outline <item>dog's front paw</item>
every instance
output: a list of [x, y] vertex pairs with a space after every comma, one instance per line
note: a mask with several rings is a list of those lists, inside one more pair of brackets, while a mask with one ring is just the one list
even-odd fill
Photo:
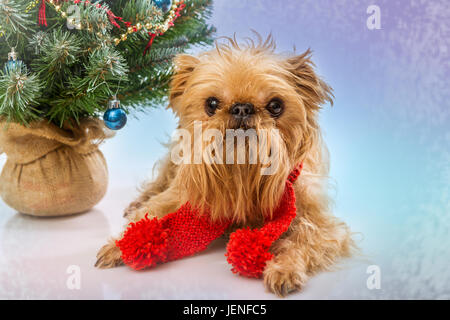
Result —
[[119, 248], [115, 245], [115, 241], [111, 240], [105, 245], [100, 249], [97, 255], [97, 261], [94, 267], [103, 268], [101, 269], [112, 268], [123, 264], [121, 257], [121, 252]]
[[271, 292], [281, 297], [283, 297], [292, 292], [297, 291], [302, 289], [308, 279], [306, 273], [300, 271], [291, 265], [283, 264], [282, 259], [281, 261], [275, 258], [270, 261], [268, 261], [263, 273], [264, 283], [265, 287]]
[[137, 200], [129, 204], [129, 205], [124, 211], [124, 215], [122, 215], [126, 218], [128, 218], [134, 215], [136, 211], [142, 208], [142, 206], [143, 206], [141, 201]]
[[148, 215], [149, 211], [148, 207], [138, 202], [131, 204], [130, 205], [124, 212], [124, 217], [129, 221], [138, 221], [144, 218], [147, 213]]

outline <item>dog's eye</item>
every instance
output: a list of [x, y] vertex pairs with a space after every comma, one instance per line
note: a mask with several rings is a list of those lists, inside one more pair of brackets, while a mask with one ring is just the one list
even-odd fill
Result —
[[218, 108], [219, 108], [219, 101], [218, 99], [214, 97], [211, 97], [206, 100], [205, 109], [205, 110], [208, 115], [209, 116], [213, 116]]
[[266, 109], [270, 112], [271, 116], [275, 118], [279, 117], [282, 113], [284, 109], [284, 107], [283, 102], [279, 99], [272, 99], [268, 104], [266, 107]]

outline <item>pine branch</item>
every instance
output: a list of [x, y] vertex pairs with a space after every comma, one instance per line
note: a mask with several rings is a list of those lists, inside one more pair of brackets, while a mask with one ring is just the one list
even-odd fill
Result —
[[3, 117], [10, 121], [18, 122], [28, 124], [30, 120], [35, 120], [39, 118], [40, 112], [36, 107], [38, 98], [42, 87], [36, 75], [30, 74], [22, 62], [18, 61], [4, 73], [2, 72], [0, 76], [0, 117]]
[[34, 61], [33, 68], [37, 71], [47, 88], [51, 88], [55, 83], [60, 85], [64, 83], [64, 80], [71, 77], [73, 73], [71, 67], [76, 64], [81, 53], [81, 42], [78, 38], [66, 31], [58, 30], [53, 31], [48, 37], [44, 39], [42, 46], [41, 54], [38, 59]]
[[[83, 117], [90, 116], [97, 117], [104, 112], [108, 100], [118, 91], [123, 100], [122, 105], [126, 112], [141, 111], [166, 103], [170, 80], [173, 73], [172, 59], [178, 54], [190, 49], [194, 46], [212, 44], [214, 29], [206, 23], [211, 14], [211, 0], [185, 0], [186, 6], [171, 28], [163, 34], [156, 37], [148, 54], [143, 56], [144, 49], [149, 41], [149, 37], [144, 26], [160, 24], [168, 18], [170, 14], [165, 14], [149, 0], [106, 0], [101, 2], [101, 8], [94, 0], [90, 5], [83, 2], [77, 4], [81, 20], [77, 22], [82, 29], [68, 28], [68, 7], [74, 4], [72, 0], [60, 1], [58, 10], [48, 2], [46, 9], [47, 28], [37, 25], [38, 7], [26, 13], [25, 9], [29, 4], [29, 0], [0, 0], [0, 23], [8, 35], [0, 38], [0, 66], [5, 63], [11, 45], [15, 45], [19, 60], [29, 67], [23, 79], [24, 84], [19, 86], [20, 90], [11, 90], [21, 80], [10, 75], [2, 74], [0, 89], [2, 109], [0, 115], [21, 123], [38, 118], [46, 118], [60, 125], [69, 120], [79, 121]], [[125, 21], [135, 24], [140, 23], [143, 30], [131, 33]], [[122, 37], [126, 33], [127, 40], [115, 45], [114, 39]], [[114, 18], [106, 12], [110, 8], [114, 14], [124, 19]], [[113, 23], [119, 23], [119, 29]]]
[[31, 24], [33, 23], [29, 20], [30, 14], [25, 13], [26, 6], [26, 2], [15, 1], [9, 0], [0, 0], [0, 24], [7, 34], [20, 34], [25, 36]]

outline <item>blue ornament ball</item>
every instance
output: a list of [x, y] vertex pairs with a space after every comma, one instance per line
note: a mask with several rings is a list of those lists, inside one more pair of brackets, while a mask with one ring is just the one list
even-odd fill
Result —
[[20, 61], [11, 59], [5, 63], [4, 69], [5, 73], [8, 73], [13, 70], [19, 65]]
[[127, 122], [127, 116], [125, 112], [125, 111], [120, 108], [111, 108], [106, 111], [103, 117], [104, 122], [106, 126], [107, 127], [112, 130], [119, 130], [123, 128]]
[[172, 5], [172, 0], [153, 0], [153, 3], [165, 13], [169, 11]]

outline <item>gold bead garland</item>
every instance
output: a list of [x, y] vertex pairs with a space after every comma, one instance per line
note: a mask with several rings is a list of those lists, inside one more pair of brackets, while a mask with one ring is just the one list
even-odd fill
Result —
[[[133, 26], [129, 26], [126, 31], [126, 33], [121, 34], [120, 37], [114, 39], [113, 41], [115, 45], [118, 45], [119, 43], [128, 39], [128, 35], [140, 31], [144, 28], [146, 32], [158, 34], [159, 33], [164, 33], [170, 28], [170, 24], [174, 19], [179, 6], [183, 4], [184, 0], [174, 0], [166, 20], [163, 23], [154, 25], [148, 22], [144, 24], [140, 22]], [[67, 12], [61, 10], [61, 6], [54, 0], [47, 1], [53, 6], [56, 12], [60, 13], [62, 18], [67, 18]], [[27, 13], [37, 6], [41, 0], [35, 0], [30, 2], [26, 8], [24, 13]], [[0, 37], [4, 36], [5, 32], [0, 24]], [[75, 27], [79, 30], [83, 28], [82, 24], [78, 23]], [[92, 32], [93, 30], [92, 26], [88, 25], [86, 29]], [[97, 32], [97, 36], [101, 37], [103, 33]], [[73, 24], [76, 21], [72, 18], [72, 20], [68, 22]]]
[[[184, 2], [184, 0], [174, 0], [166, 20], [162, 23], [153, 25], [148, 22], [143, 25], [140, 21], [136, 25], [132, 25], [127, 28], [125, 33], [122, 34], [118, 37], [113, 39], [113, 43], [117, 46], [119, 43], [127, 40], [129, 35], [133, 33], [141, 31], [144, 27], [146, 29], [145, 31], [157, 34], [166, 32], [170, 27], [170, 23], [174, 20], [176, 13], [178, 9]], [[54, 0], [50, 0], [49, 3], [54, 6], [55, 11], [59, 12], [63, 18], [67, 17], [67, 13], [61, 10], [61, 5], [56, 4]], [[75, 27], [79, 30], [84, 29], [80, 22]], [[94, 31], [88, 26], [86, 29], [90, 31]], [[96, 35], [101, 34], [100, 32]]]
[[27, 13], [34, 8], [39, 4], [39, 0], [34, 0], [36, 1], [31, 1], [28, 5], [25, 10], [25, 13]]

